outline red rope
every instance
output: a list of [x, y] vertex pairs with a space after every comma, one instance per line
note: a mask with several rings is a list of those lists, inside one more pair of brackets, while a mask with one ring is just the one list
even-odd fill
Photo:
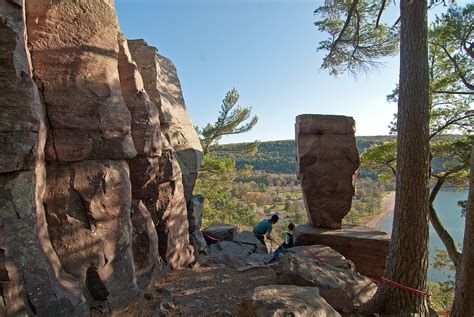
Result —
[[371, 281], [377, 284], [379, 284], [383, 283], [391, 286], [397, 288], [401, 289], [407, 292], [415, 294], [420, 296], [425, 297], [429, 300], [430, 300], [430, 296], [427, 292], [412, 288], [398, 283], [387, 279], [383, 277], [379, 279], [373, 278], [371, 278]]
[[304, 248], [304, 251], [310, 255], [315, 259], [321, 262], [323, 262], [325, 261], [314, 253], [308, 248]]
[[219, 239], [213, 237], [203, 231], [200, 231], [204, 236], [210, 239], [215, 241], [219, 241]]

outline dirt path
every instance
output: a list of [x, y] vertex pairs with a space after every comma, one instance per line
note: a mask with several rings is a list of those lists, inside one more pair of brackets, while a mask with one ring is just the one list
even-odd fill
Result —
[[395, 204], [395, 192], [389, 192], [384, 198], [382, 204], [382, 212], [378, 214], [374, 217], [365, 223], [364, 225], [377, 228], [381, 221], [386, 218], [389, 214], [393, 212]]
[[196, 268], [169, 272], [150, 292], [125, 308], [113, 314], [114, 317], [137, 316], [236, 316], [242, 299], [245, 296], [257, 286], [275, 284], [276, 280], [274, 270], [267, 268], [262, 268], [241, 272], [231, 268], [211, 267]]

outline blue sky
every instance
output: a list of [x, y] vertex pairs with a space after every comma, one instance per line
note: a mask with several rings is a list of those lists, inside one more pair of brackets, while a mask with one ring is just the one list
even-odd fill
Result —
[[225, 93], [233, 87], [237, 88], [241, 96], [239, 105], [252, 107], [253, 111], [259, 118], [259, 123], [250, 133], [224, 138], [222, 143], [251, 141], [256, 139], [264, 141], [294, 138], [294, 127], [295, 115], [306, 113], [335, 114], [353, 116], [357, 125], [357, 135], [379, 135], [388, 134], [388, 125], [396, 109], [396, 105], [387, 103], [386, 98], [398, 80], [398, 57], [388, 58], [384, 67], [355, 78], [347, 74], [334, 78], [320, 68], [323, 52], [316, 52], [317, 43], [325, 37], [312, 25], [315, 20], [313, 12], [322, 1], [294, 0], [115, 0], [122, 30], [129, 39], [142, 38], [172, 60], [177, 68], [188, 110], [195, 125], [202, 126], [215, 120]]

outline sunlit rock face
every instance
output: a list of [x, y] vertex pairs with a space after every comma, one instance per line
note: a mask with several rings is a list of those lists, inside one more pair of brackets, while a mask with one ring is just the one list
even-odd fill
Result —
[[[131, 246], [132, 238], [132, 225], [130, 217], [131, 195], [128, 165], [125, 161], [113, 160], [95, 160], [61, 165], [57, 164], [47, 165], [47, 186], [44, 200], [49, 233], [53, 246], [61, 261], [62, 266], [67, 273], [75, 277], [84, 283], [83, 288], [88, 290], [91, 296], [89, 300], [100, 301], [108, 300], [112, 306], [116, 307], [137, 295], [136, 279]], [[92, 284], [88, 273], [92, 270], [98, 274], [96, 281], [99, 286]], [[94, 294], [100, 287], [107, 295], [99, 298]]]
[[45, 183], [44, 154], [44, 147], [46, 139], [46, 130], [43, 105], [40, 94], [33, 79], [30, 56], [28, 52], [23, 0], [0, 0], [0, 111], [1, 115], [0, 128], [0, 310], [0, 316], [49, 315], [85, 315], [87, 311], [84, 299], [78, 289], [78, 281], [66, 275], [61, 267], [48, 238], [42, 202]]
[[355, 139], [355, 122], [352, 117], [328, 115], [307, 115], [296, 116], [296, 141], [297, 175], [301, 182], [306, 209], [310, 223], [317, 227], [337, 229], [341, 227], [343, 217], [350, 211], [352, 200], [355, 190], [354, 183], [356, 173], [360, 165]]
[[129, 40], [128, 43], [133, 60], [136, 62], [143, 79], [145, 89], [149, 95], [152, 102], [158, 106], [162, 133], [170, 145], [176, 153], [175, 158], [179, 163], [181, 169], [186, 202], [189, 203], [192, 195], [192, 190], [196, 181], [202, 157], [202, 148], [197, 134], [187, 112], [176, 68], [170, 60], [159, 54], [157, 49], [149, 45], [143, 40]]
[[111, 308], [118, 307], [137, 294], [135, 271], [131, 246], [132, 229], [130, 217], [131, 203], [131, 187], [128, 164], [122, 159], [135, 157], [136, 152], [131, 133], [131, 115], [123, 100], [118, 69], [118, 39], [119, 29], [113, 1], [63, 1], [55, 2], [40, 0], [27, 2], [27, 32], [35, 78], [42, 94], [49, 126], [45, 151], [47, 163], [46, 193], [44, 199], [49, 238], [63, 270], [79, 281], [82, 294], [89, 304], [106, 301]]
[[202, 154], [198, 137], [186, 112], [176, 71], [169, 60], [162, 61], [163, 67], [160, 71], [159, 100], [148, 94], [138, 66], [132, 58], [126, 40], [120, 32], [112, 0], [48, 1], [0, 0], [0, 108], [2, 117], [0, 130], [0, 315], [89, 316], [91, 307], [101, 306], [105, 310], [113, 310], [135, 299], [140, 287], [145, 289], [165, 271], [164, 267], [183, 268], [194, 261], [188, 230], [187, 195], [192, 192]]
[[75, 1], [62, 1], [36, 0], [27, 2], [27, 6], [29, 46], [31, 50], [34, 70], [44, 97], [50, 127], [46, 151], [47, 159], [58, 161], [79, 161], [91, 159], [118, 159], [135, 157], [136, 153], [131, 136], [131, 116], [122, 98], [118, 67], [118, 55], [119, 51], [118, 38], [119, 27], [113, 1], [100, 0], [96, 1], [83, 0]]
[[[167, 126], [161, 118], [162, 101], [151, 98], [148, 92], [152, 87], [144, 83], [141, 71], [130, 51], [128, 43], [123, 37], [119, 39], [120, 50], [119, 59], [119, 70], [124, 100], [132, 115], [132, 134], [138, 155], [134, 158], [128, 160], [131, 169], [132, 195], [135, 204], [143, 204], [142, 212], [148, 211], [155, 224], [158, 235], [159, 252], [161, 259], [173, 268], [183, 268], [195, 260], [189, 240], [187, 212], [187, 203], [183, 182], [193, 180], [187, 184], [189, 192], [193, 189], [199, 166], [195, 166], [194, 171], [183, 176], [183, 168], [187, 168], [189, 164], [199, 164], [200, 160], [196, 161], [189, 157], [184, 161], [178, 160], [178, 153], [170, 143], [170, 137], [163, 133]], [[174, 127], [193, 137], [197, 135], [192, 125], [186, 126], [180, 126], [180, 122], [175, 122]], [[192, 151], [197, 155], [201, 155], [199, 149]], [[160, 88], [161, 94], [166, 94], [165, 88]], [[190, 124], [190, 119], [185, 112], [185, 116]], [[176, 93], [181, 97], [181, 90]]]

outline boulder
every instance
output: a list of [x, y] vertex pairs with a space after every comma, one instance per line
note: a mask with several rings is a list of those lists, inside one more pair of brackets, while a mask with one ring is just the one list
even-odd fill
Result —
[[113, 1], [107, 0], [91, 1], [87, 0], [65, 1], [36, 0], [26, 2], [28, 41], [35, 73], [43, 95], [50, 126], [46, 154], [47, 160], [62, 161], [77, 161], [99, 159], [112, 159], [133, 158], [136, 154], [130, 131], [131, 123], [130, 113], [123, 102], [118, 69], [118, 54], [119, 48], [117, 40], [119, 27]]
[[320, 244], [328, 246], [340, 253], [346, 258], [351, 260], [355, 264], [357, 271], [364, 275], [374, 278], [380, 278], [384, 274], [386, 259], [388, 255], [390, 240], [390, 236], [384, 232], [374, 228], [364, 226], [352, 225], [343, 225], [342, 229], [338, 230], [331, 230], [316, 228], [310, 225], [300, 225], [296, 227], [294, 232], [295, 244], [300, 245], [309, 245]]
[[128, 45], [133, 59], [136, 63], [143, 79], [145, 89], [150, 97], [151, 101], [158, 106], [161, 128], [164, 135], [170, 145], [176, 153], [176, 158], [180, 166], [182, 174], [186, 203], [189, 203], [202, 159], [202, 149], [198, 135], [187, 112], [176, 69], [172, 62], [159, 54], [157, 49], [148, 45], [144, 40], [129, 40]]
[[347, 313], [351, 313], [359, 306], [369, 301], [377, 290], [377, 286], [367, 278], [352, 270], [350, 263], [344, 265], [341, 260], [337, 260], [338, 266], [331, 265], [329, 261], [327, 264], [321, 251], [322, 246], [312, 246], [306, 248], [312, 257], [303, 257], [291, 252], [282, 253], [279, 257], [276, 265], [277, 279], [278, 284], [314, 287], [319, 288], [321, 296], [335, 309], [340, 312]]
[[[92, 294], [105, 287], [109, 295], [107, 299], [112, 308], [121, 306], [136, 296], [138, 291], [135, 273], [131, 246], [132, 238], [132, 225], [130, 217], [131, 195], [128, 166], [125, 161], [107, 160], [98, 160], [64, 164], [51, 164], [47, 166], [47, 185], [44, 199], [50, 239], [64, 269], [69, 274], [84, 282], [83, 286]], [[92, 283], [88, 277], [93, 277], [101, 282]]]
[[240, 307], [239, 316], [246, 317], [277, 317], [284, 316], [307, 317], [337, 317], [342, 316], [336, 311], [320, 296], [318, 288], [312, 287], [302, 287], [291, 285], [270, 285], [268, 286], [262, 286], [255, 288], [250, 296], [244, 298]]
[[202, 230], [207, 242], [211, 242], [215, 239], [221, 241], [225, 240], [228, 241], [232, 241], [234, 237], [238, 234], [239, 228], [235, 225], [226, 224], [222, 223], [213, 223]]
[[312, 225], [319, 227], [337, 229], [341, 228], [343, 218], [350, 210], [355, 189], [354, 184], [355, 175], [360, 165], [355, 139], [355, 121], [351, 117], [328, 115], [311, 115], [307, 114], [296, 116], [296, 140], [297, 176], [301, 181], [302, 190], [309, 221]]

